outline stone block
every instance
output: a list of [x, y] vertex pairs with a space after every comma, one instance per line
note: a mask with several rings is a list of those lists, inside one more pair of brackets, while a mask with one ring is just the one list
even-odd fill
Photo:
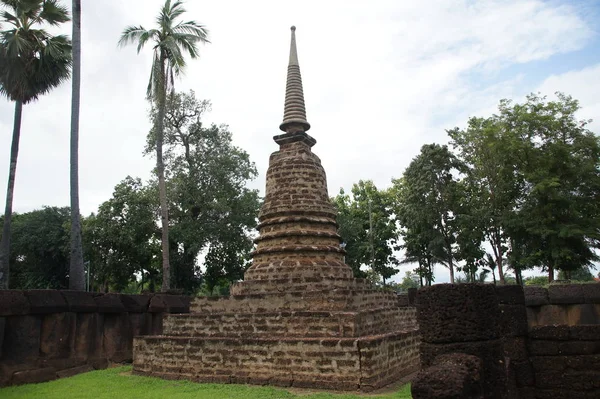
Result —
[[53, 380], [57, 378], [56, 369], [52, 368], [42, 368], [39, 369], [20, 371], [14, 373], [11, 381], [12, 385], [19, 385], [24, 384], [39, 383], [48, 381]]
[[150, 300], [148, 308], [148, 312], [155, 313], [160, 313], [167, 312], [168, 310], [168, 306], [165, 301], [164, 298], [165, 295], [154, 295]]
[[129, 315], [126, 313], [114, 313], [116, 314], [107, 313], [104, 317], [104, 323], [103, 346], [108, 360], [115, 363], [130, 362], [132, 361], [132, 342], [133, 338], [131, 325], [129, 319]]
[[510, 305], [525, 305], [525, 297], [523, 287], [519, 285], [495, 285], [497, 299], [499, 304]]
[[68, 309], [66, 301], [58, 290], [28, 290], [23, 292], [30, 304], [30, 314], [39, 314], [58, 313], [67, 311]]
[[86, 360], [91, 359], [101, 358], [105, 357], [105, 353], [103, 344], [104, 322], [104, 315], [96, 313], [78, 313], [76, 317], [76, 330], [74, 344], [74, 351], [78, 357], [82, 357]]
[[3, 346], [2, 349], [3, 357], [2, 362], [8, 361], [14, 364], [19, 363], [27, 363], [36, 359], [39, 355], [40, 345], [41, 317], [34, 315], [23, 315], [21, 316], [10, 316], [6, 317], [6, 321]]
[[409, 301], [408, 294], [400, 294], [397, 296], [398, 302], [398, 306], [403, 307], [409, 306]]
[[567, 285], [550, 285], [548, 289], [549, 301], [552, 304], [576, 304], [585, 303], [585, 301], [583, 285], [579, 284], [571, 284]]
[[58, 371], [74, 368], [85, 365], [86, 360], [80, 357], [70, 357], [68, 358], [55, 358], [49, 359], [43, 358], [38, 360], [36, 364], [39, 368], [46, 368], [50, 367], [55, 369]]
[[569, 329], [569, 338], [573, 340], [591, 340], [589, 341], [595, 340], [600, 341], [600, 324], [595, 325], [585, 325], [571, 326]]
[[566, 367], [570, 369], [577, 370], [600, 370], [600, 354], [595, 354], [591, 355], [585, 355], [569, 356], [565, 356], [564, 362]]
[[435, 359], [434, 365], [419, 372], [411, 384], [412, 399], [477, 399], [481, 398], [483, 394], [482, 373], [482, 366], [481, 361], [478, 357], [459, 353], [444, 355]]
[[165, 312], [172, 313], [189, 313], [189, 303], [186, 308], [186, 305], [182, 301], [180, 296], [176, 295], [172, 295], [156, 294], [153, 299], [156, 298], [160, 298], [165, 306]]
[[100, 370], [108, 368], [109, 364], [109, 361], [105, 358], [94, 358], [96, 359], [91, 359], [87, 362], [96, 370]]
[[409, 305], [413, 306], [416, 305], [417, 291], [419, 291], [415, 288], [409, 288], [408, 291], [408, 299]]
[[94, 300], [97, 306], [97, 311], [100, 313], [121, 313], [125, 312], [125, 308], [121, 301], [119, 294], [112, 294], [101, 294], [94, 296]]
[[148, 335], [152, 333], [152, 314], [148, 313], [129, 313], [130, 325], [131, 323], [132, 336], [144, 335]]
[[0, 290], [0, 316], [24, 315], [29, 313], [29, 302], [22, 291], [18, 290]]
[[67, 303], [68, 309], [71, 312], [83, 313], [84, 312], [95, 312], [99, 309], [94, 299], [94, 293], [81, 291], [67, 290], [62, 290], [60, 291]]
[[528, 359], [524, 361], [511, 361], [510, 366], [514, 372], [516, 383], [518, 387], [531, 386], [535, 386], [535, 381], [534, 372], [531, 364]]
[[500, 304], [499, 306], [500, 314], [500, 332], [503, 337], [512, 336], [512, 337], [521, 336], [526, 336], [528, 332], [528, 325], [526, 309], [524, 305], [510, 305]]
[[558, 341], [548, 340], [539, 340], [530, 340], [528, 346], [529, 354], [533, 356], [537, 356], [558, 355], [559, 353], [559, 348]]
[[88, 365], [83, 365], [81, 366], [75, 367], [67, 369], [60, 371], [57, 372], [58, 377], [61, 378], [71, 377], [76, 375], [79, 374], [95, 370], [92, 366]]
[[583, 303], [585, 304], [569, 305], [562, 305], [567, 308], [566, 312], [567, 314], [567, 318], [566, 323], [571, 326], [592, 324], [595, 325], [600, 325], [600, 304], [590, 303]]
[[495, 290], [492, 285], [476, 284], [440, 284], [420, 289], [418, 293], [417, 317], [423, 342], [436, 343], [467, 342], [495, 339], [499, 338], [499, 310]]
[[566, 369], [560, 372], [551, 371], [539, 372], [535, 372], [536, 387], [542, 389], [556, 389], [576, 391], [583, 391], [600, 390], [600, 372], [597, 370], [587, 370], [583, 371]]
[[525, 302], [526, 306], [540, 306], [549, 304], [548, 291], [545, 287], [531, 286], [526, 286], [524, 288]]
[[573, 340], [571, 341], [564, 341], [558, 342], [558, 353], [568, 355], [587, 355], [596, 354], [600, 353], [600, 340], [590, 341], [577, 341]]
[[[152, 297], [151, 295], [137, 295], [121, 294], [120, 299], [126, 311], [131, 313], [133, 312], [140, 313], [147, 312], [150, 301]], [[188, 306], [189, 309], [189, 303]]]
[[40, 337], [40, 355], [48, 358], [65, 357], [69, 357], [73, 352], [74, 348], [76, 321], [76, 313], [67, 312], [49, 314], [42, 316], [41, 332]]
[[524, 337], [509, 337], [502, 338], [503, 343], [505, 356], [511, 359], [511, 360], [524, 361], [528, 359], [528, 354], [526, 338]]
[[582, 284], [581, 286], [583, 291], [584, 299], [586, 303], [595, 304], [600, 304], [600, 283], [595, 283], [593, 284]]
[[567, 325], [569, 317], [568, 314], [568, 307], [565, 305], [545, 305], [537, 307], [527, 307], [528, 312], [532, 311], [536, 312], [535, 321], [536, 319], [535, 325], [541, 326], [556, 325]]
[[570, 337], [570, 330], [569, 326], [565, 325], [549, 325], [547, 326], [538, 326], [534, 327], [529, 331], [529, 335], [530, 339], [543, 340], [551, 340], [555, 341], [562, 340], [568, 340]]
[[463, 342], [443, 344], [434, 344], [421, 342], [420, 349], [421, 366], [424, 369], [435, 364], [435, 359], [441, 355], [453, 353], [462, 353], [478, 357], [482, 362], [484, 392], [487, 398], [495, 398], [496, 393], [506, 390], [506, 369], [503, 345], [501, 340], [493, 340], [491, 341]]
[[151, 313], [151, 319], [152, 317], [150, 335], [159, 335], [163, 334], [163, 322], [164, 314], [162, 313]]

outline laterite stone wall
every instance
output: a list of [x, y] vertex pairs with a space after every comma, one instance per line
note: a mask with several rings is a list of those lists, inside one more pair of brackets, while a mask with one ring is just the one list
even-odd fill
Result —
[[153, 295], [135, 295], [91, 293], [76, 291], [40, 290], [0, 290], [0, 386], [42, 382], [83, 372], [107, 367], [109, 363], [132, 362], [133, 337], [139, 335], [162, 334], [162, 319], [164, 313], [184, 313], [189, 311], [189, 297], [157, 294]]

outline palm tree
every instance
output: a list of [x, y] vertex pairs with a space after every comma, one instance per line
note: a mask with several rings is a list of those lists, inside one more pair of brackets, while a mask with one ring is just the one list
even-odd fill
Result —
[[0, 94], [15, 102], [14, 128], [11, 147], [9, 173], [2, 236], [0, 243], [0, 288], [9, 288], [9, 278], [10, 233], [12, 213], [12, 205], [21, 126], [22, 107], [59, 85], [70, 77], [71, 60], [71, 41], [64, 35], [53, 36], [40, 27], [44, 25], [57, 26], [69, 20], [67, 9], [54, 0], [0, 0], [0, 6], [5, 9], [0, 14], [3, 24], [8, 25], [8, 29], [0, 32]]
[[79, 202], [78, 163], [79, 131], [80, 91], [81, 55], [81, 0], [72, 0], [72, 10], [73, 18], [72, 29], [73, 51], [72, 104], [71, 114], [70, 167], [70, 186], [71, 208], [71, 245], [69, 279], [69, 288], [76, 290], [84, 290], [85, 286], [81, 225]]
[[197, 43], [209, 43], [207, 29], [194, 21], [181, 22], [175, 23], [176, 19], [185, 13], [183, 2], [166, 0], [156, 20], [158, 27], [148, 30], [141, 26], [129, 26], [123, 32], [119, 42], [120, 47], [137, 42], [137, 53], [151, 40], [153, 44], [154, 55], [147, 92], [148, 99], [154, 102], [159, 114], [154, 122], [154, 129], [156, 133], [156, 156], [161, 214], [163, 274], [162, 292], [167, 292], [170, 287], [170, 276], [167, 197], [164, 173], [163, 150], [164, 121], [166, 110], [166, 99], [168, 92], [173, 91], [174, 77], [180, 75], [185, 68], [184, 51], [193, 59], [199, 58]]

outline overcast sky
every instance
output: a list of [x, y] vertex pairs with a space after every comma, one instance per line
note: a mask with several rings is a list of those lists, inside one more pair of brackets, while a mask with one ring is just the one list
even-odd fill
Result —
[[[208, 26], [212, 44], [201, 47], [201, 59], [189, 62], [186, 74], [176, 84], [176, 90], [195, 90], [199, 98], [212, 100], [213, 108], [206, 121], [229, 124], [236, 144], [246, 150], [258, 167], [259, 176], [251, 185], [263, 191], [269, 154], [277, 148], [271, 137], [280, 133], [289, 47], [290, 25], [295, 25], [310, 133], [319, 143], [312, 149], [319, 155], [328, 174], [329, 194], [334, 196], [341, 187], [348, 189], [360, 179], [372, 179], [380, 187], [387, 187], [393, 177], [399, 177], [423, 144], [448, 142], [445, 129], [465, 125], [469, 116], [490, 116], [501, 97], [522, 101], [527, 93], [565, 91], [581, 101], [581, 118], [598, 118], [600, 111], [600, 37], [597, 23], [600, 19], [600, 0], [545, 1], [537, 0], [468, 0], [278, 1], [188, 0], [186, 17]], [[114, 186], [128, 175], [148, 178], [155, 160], [141, 156], [149, 126], [145, 96], [151, 61], [151, 47], [137, 56], [135, 46], [117, 48], [117, 42], [123, 29], [130, 24], [151, 28], [163, 0], [82, 0], [82, 79], [80, 141], [80, 184], [81, 212], [86, 215], [97, 210], [98, 205], [111, 197]], [[21, 140], [13, 210], [22, 213], [45, 205], [68, 206], [69, 198], [70, 84], [66, 84], [33, 104], [24, 107]], [[0, 99], [0, 184], [3, 203], [7, 179], [14, 104]], [[600, 122], [595, 120], [590, 129], [600, 133]]]

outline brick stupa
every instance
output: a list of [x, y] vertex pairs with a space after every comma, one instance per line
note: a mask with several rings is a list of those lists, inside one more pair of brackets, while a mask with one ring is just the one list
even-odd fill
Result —
[[284, 118], [280, 128], [284, 133], [273, 137], [280, 149], [271, 155], [266, 180], [266, 195], [259, 217], [259, 235], [252, 265], [245, 273], [245, 280], [233, 286], [229, 297], [200, 297], [193, 301], [190, 314], [164, 316], [164, 336], [136, 337], [134, 341], [134, 373], [173, 379], [186, 379], [203, 382], [240, 383], [366, 391], [382, 387], [418, 369], [418, 349], [419, 341], [414, 308], [400, 305], [397, 294], [372, 288], [362, 280], [353, 278], [352, 270], [344, 261], [344, 251], [340, 246], [341, 239], [337, 233], [336, 212], [328, 196], [326, 176], [320, 160], [311, 150], [317, 141], [306, 133], [310, 128], [306, 115], [302, 84], [296, 48], [295, 29], [292, 26], [290, 55], [286, 90]]

